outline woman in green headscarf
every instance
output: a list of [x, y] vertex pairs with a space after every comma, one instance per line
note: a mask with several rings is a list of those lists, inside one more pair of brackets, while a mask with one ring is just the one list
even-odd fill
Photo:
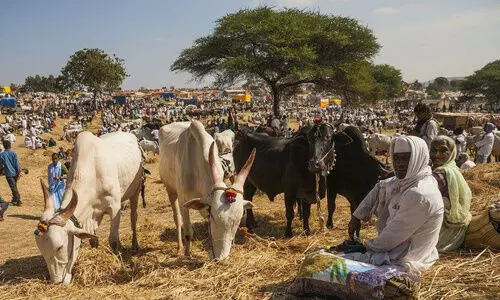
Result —
[[444, 204], [445, 211], [443, 221], [437, 246], [438, 251], [442, 252], [455, 250], [461, 246], [464, 240], [468, 225], [471, 219], [470, 207], [472, 195], [470, 188], [455, 163], [457, 152], [455, 142], [450, 138], [446, 136], [438, 136], [432, 140], [430, 147], [430, 157], [432, 161], [433, 174], [437, 181], [439, 189], [442, 195]]

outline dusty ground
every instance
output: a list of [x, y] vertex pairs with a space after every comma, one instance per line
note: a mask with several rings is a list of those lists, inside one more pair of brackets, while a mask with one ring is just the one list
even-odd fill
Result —
[[[283, 197], [278, 196], [275, 202], [269, 202], [264, 195], [255, 196], [255, 211], [259, 225], [257, 233], [262, 239], [242, 237], [239, 233], [228, 264], [216, 264], [209, 261], [206, 250], [207, 240], [206, 224], [197, 213], [193, 214], [196, 241], [193, 246], [193, 258], [176, 257], [175, 229], [171, 211], [164, 188], [155, 181], [159, 179], [157, 161], [146, 166], [153, 172], [147, 183], [147, 209], [140, 208], [138, 228], [141, 252], [131, 253], [129, 210], [123, 213], [121, 228], [121, 240], [124, 248], [121, 256], [112, 255], [107, 245], [108, 221], [104, 221], [99, 233], [102, 247], [91, 250], [86, 242], [74, 270], [74, 283], [68, 287], [47, 285], [48, 272], [34, 241], [33, 232], [44, 204], [38, 178], [46, 179], [46, 168], [50, 161], [50, 156], [43, 156], [43, 150], [24, 149], [21, 136], [13, 148], [18, 152], [23, 168], [28, 168], [30, 173], [19, 180], [19, 189], [24, 203], [22, 207], [11, 206], [7, 212], [5, 221], [0, 223], [0, 299], [27, 299], [38, 298], [67, 299], [78, 298], [85, 299], [108, 298], [156, 299], [231, 298], [246, 299], [283, 298], [287, 287], [293, 279], [305, 253], [317, 247], [324, 247], [339, 244], [347, 237], [347, 225], [349, 217], [349, 203], [339, 196], [333, 230], [319, 231], [315, 209], [312, 218], [313, 235], [308, 236], [302, 235], [300, 222], [297, 218], [294, 224], [295, 238], [283, 239], [285, 221]], [[443, 256], [435, 266], [424, 275], [421, 294], [423, 298], [495, 298], [500, 294], [498, 253], [462, 250]], [[471, 187], [475, 195], [472, 211], [480, 211], [489, 203], [500, 198], [500, 186], [494, 178], [500, 178], [500, 163], [476, 169], [470, 177]], [[10, 202], [11, 195], [6, 181], [0, 177], [0, 195]], [[365, 239], [374, 236], [373, 226], [365, 225], [361, 234]], [[60, 120], [53, 136], [58, 137], [64, 120]], [[323, 215], [327, 208], [323, 202]]]

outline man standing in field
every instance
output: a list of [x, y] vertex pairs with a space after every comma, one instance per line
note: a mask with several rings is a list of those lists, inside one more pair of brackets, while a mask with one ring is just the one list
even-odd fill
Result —
[[20, 207], [22, 203], [20, 197], [17, 186], [17, 181], [21, 175], [21, 170], [17, 153], [11, 150], [11, 145], [10, 141], [4, 141], [3, 144], [5, 151], [0, 154], [0, 168], [5, 176], [11, 190], [13, 197], [12, 204]]

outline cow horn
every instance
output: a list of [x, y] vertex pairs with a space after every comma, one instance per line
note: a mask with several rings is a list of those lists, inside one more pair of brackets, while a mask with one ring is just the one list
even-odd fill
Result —
[[65, 220], [68, 220], [73, 214], [75, 210], [78, 203], [78, 196], [75, 190], [73, 188], [72, 190], [72, 197], [70, 203], [63, 209], [59, 215], [59, 216]]
[[44, 179], [40, 179], [40, 181], [43, 193], [44, 199], [44, 212], [53, 212], [54, 210], [54, 206], [51, 198], [50, 198], [48, 189], [43, 180]]
[[247, 177], [252, 167], [255, 157], [256, 153], [256, 149], [254, 147], [250, 155], [245, 164], [238, 174], [236, 175], [233, 186], [234, 185], [239, 187], [243, 187]]
[[214, 182], [214, 183], [218, 183], [223, 182], [223, 174], [222, 176], [217, 168], [217, 165], [215, 159], [215, 142], [212, 142], [212, 143], [209, 150], [209, 162], [212, 178]]

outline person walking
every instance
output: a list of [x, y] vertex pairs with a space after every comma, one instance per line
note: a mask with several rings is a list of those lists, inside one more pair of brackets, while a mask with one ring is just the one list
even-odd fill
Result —
[[484, 125], [483, 129], [485, 132], [481, 138], [481, 140], [475, 143], [477, 150], [476, 163], [480, 164], [488, 162], [488, 158], [491, 154], [493, 147], [495, 138], [493, 132], [496, 127], [493, 123], [488, 122]]
[[20, 197], [17, 186], [17, 182], [22, 173], [21, 170], [17, 153], [11, 150], [11, 143], [8, 141], [4, 141], [3, 144], [5, 151], [0, 154], [0, 168], [5, 176], [11, 190], [13, 199], [12, 200], [12, 204], [17, 206], [21, 206], [22, 204]]

